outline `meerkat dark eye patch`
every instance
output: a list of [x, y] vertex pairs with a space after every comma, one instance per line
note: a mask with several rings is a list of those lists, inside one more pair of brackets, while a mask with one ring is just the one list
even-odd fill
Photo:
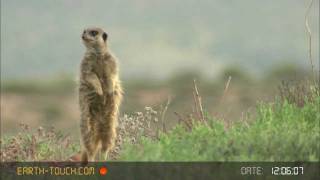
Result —
[[90, 35], [94, 37], [95, 36], [98, 34], [98, 31], [93, 30], [89, 32]]
[[104, 32], [102, 36], [102, 37], [105, 42], [108, 36], [107, 33]]

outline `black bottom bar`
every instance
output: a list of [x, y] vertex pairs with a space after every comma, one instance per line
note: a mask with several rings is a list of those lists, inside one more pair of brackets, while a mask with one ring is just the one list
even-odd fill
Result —
[[108, 162], [90, 163], [83, 167], [80, 163], [60, 162], [7, 162], [5, 163], [1, 163], [1, 179], [9, 180], [12, 179], [31, 180], [44, 179], [48, 180], [55, 179], [104, 179], [139, 180], [180, 180], [225, 179], [284, 179], [302, 179], [306, 180], [311, 179], [320, 179], [320, 162]]

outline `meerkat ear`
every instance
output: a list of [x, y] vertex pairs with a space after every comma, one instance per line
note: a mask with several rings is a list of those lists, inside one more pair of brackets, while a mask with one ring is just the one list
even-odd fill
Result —
[[102, 36], [103, 40], [106, 41], [108, 36], [107, 33], [104, 32]]

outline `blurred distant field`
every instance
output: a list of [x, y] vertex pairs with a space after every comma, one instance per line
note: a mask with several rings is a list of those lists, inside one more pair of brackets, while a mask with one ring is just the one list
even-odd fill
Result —
[[[211, 115], [227, 121], [232, 121], [248, 115], [248, 114], [253, 116], [255, 112], [254, 108], [258, 101], [268, 102], [273, 100], [280, 84], [282, 80], [291, 81], [301, 81], [309, 77], [307, 72], [297, 67], [284, 65], [266, 73], [261, 77], [256, 77], [240, 69], [234, 67], [230, 67], [226, 69], [217, 77], [210, 79], [202, 77], [200, 73], [190, 71], [178, 74], [166, 80], [152, 80], [147, 78], [136, 80], [127, 79], [123, 80], [123, 84], [125, 91], [124, 100], [121, 107], [121, 114], [131, 114], [135, 112], [143, 111], [145, 107], [150, 107], [161, 112], [166, 105], [169, 97], [170, 101], [165, 117], [166, 125], [169, 130], [177, 122], [178, 118], [175, 114], [175, 112], [186, 115], [193, 110], [194, 101], [193, 94], [193, 81], [195, 78], [202, 98], [204, 109]], [[3, 134], [16, 134], [19, 130], [18, 128], [20, 123], [24, 123], [35, 129], [41, 126], [45, 127], [49, 126], [53, 126], [57, 129], [74, 137], [78, 137], [79, 133], [79, 115], [76, 78], [68, 76], [62, 76], [45, 80], [13, 80], [1, 82], [1, 130]], [[224, 90], [229, 77], [231, 77], [228, 88]]]

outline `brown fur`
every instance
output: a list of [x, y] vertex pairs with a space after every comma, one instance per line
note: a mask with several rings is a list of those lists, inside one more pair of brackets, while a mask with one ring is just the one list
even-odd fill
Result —
[[[108, 153], [114, 145], [116, 134], [116, 130], [119, 108], [122, 98], [122, 90], [118, 75], [117, 60], [110, 52], [107, 46], [107, 35], [101, 28], [89, 28], [84, 31], [82, 36], [83, 42], [87, 49], [81, 64], [79, 96], [79, 101], [81, 113], [81, 120], [80, 127], [82, 139], [82, 153], [81, 158], [82, 162], [94, 161], [96, 154], [100, 147], [106, 161]], [[92, 36], [92, 31], [98, 32], [96, 35]], [[103, 37], [104, 34], [105, 40]]]

